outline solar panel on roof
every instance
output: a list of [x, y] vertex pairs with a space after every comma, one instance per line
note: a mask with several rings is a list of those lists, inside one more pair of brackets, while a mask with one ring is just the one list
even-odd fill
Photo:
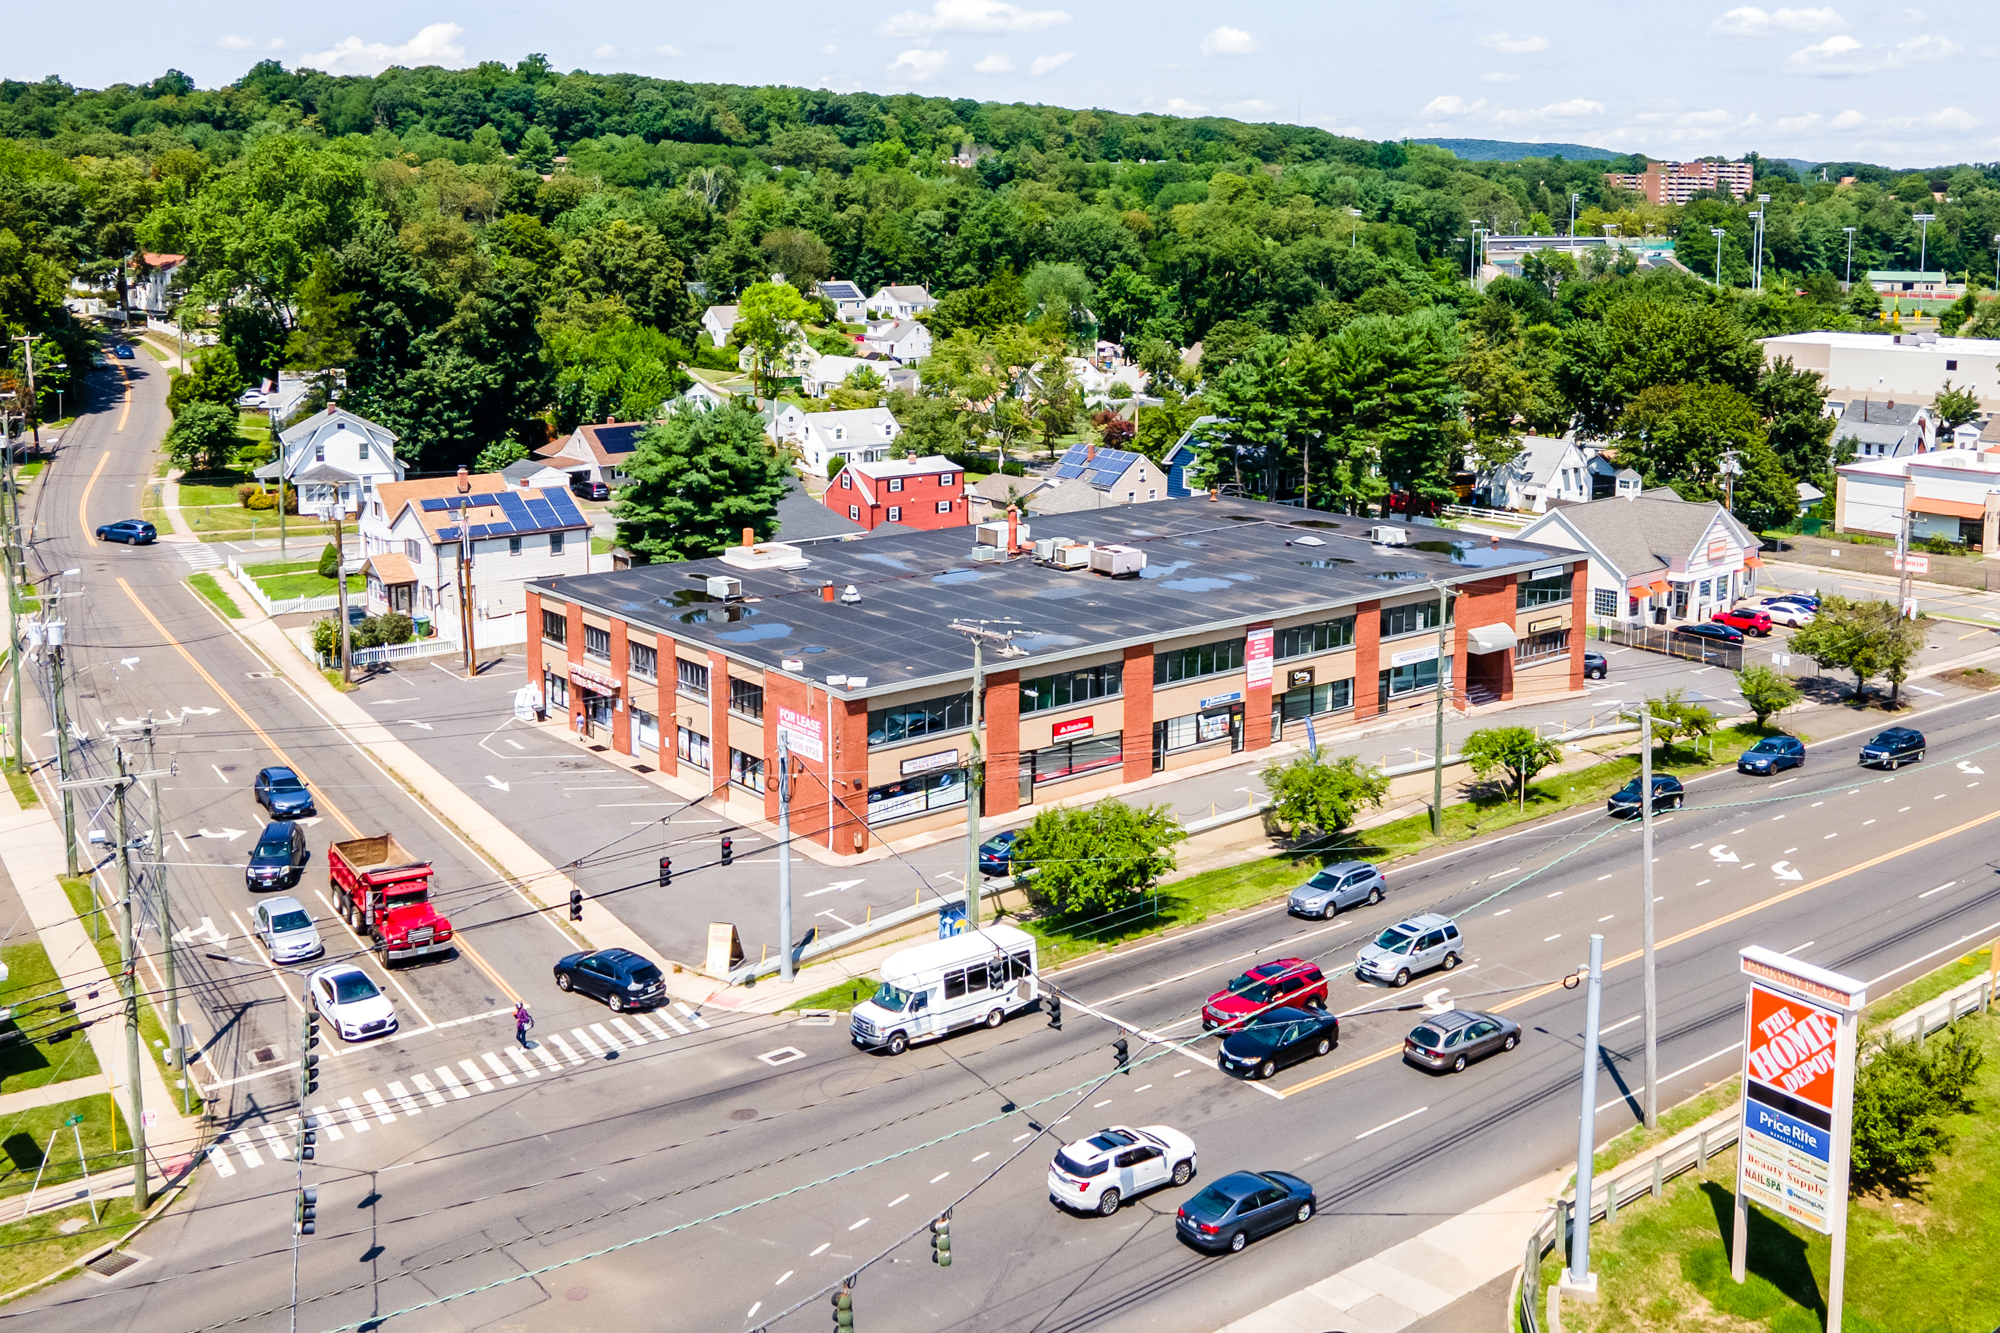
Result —
[[553, 529], [561, 526], [552, 505], [547, 500], [529, 499], [525, 506], [529, 516], [528, 522], [537, 530]]
[[544, 488], [544, 495], [554, 511], [559, 523], [566, 526], [582, 525], [584, 520], [569, 493], [551, 488]]
[[433, 498], [420, 501], [420, 509], [425, 512], [438, 512], [446, 510], [450, 507], [447, 501], [441, 498]]
[[440, 527], [437, 533], [437, 539], [441, 541], [457, 540], [459, 536], [459, 530], [456, 526]]
[[504, 493], [499, 496], [499, 505], [508, 521], [517, 525], [528, 521], [528, 509], [521, 497], [512, 493]]

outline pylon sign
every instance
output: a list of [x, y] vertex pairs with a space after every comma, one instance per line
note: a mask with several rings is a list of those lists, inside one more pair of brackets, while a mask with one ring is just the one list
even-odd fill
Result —
[[1843, 1279], [1858, 1014], [1866, 1002], [1866, 984], [1754, 945], [1740, 952], [1740, 968], [1752, 981], [1746, 1007], [1743, 1076], [1743, 1117], [1739, 1150], [1732, 1270], [1737, 1281], [1745, 1280], [1748, 1203], [1752, 1201], [1832, 1238], [1827, 1333], [1839, 1333]]

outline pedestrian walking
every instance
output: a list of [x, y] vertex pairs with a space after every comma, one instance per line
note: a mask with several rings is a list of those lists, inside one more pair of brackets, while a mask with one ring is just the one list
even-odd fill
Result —
[[528, 1033], [534, 1024], [534, 1020], [524, 1002], [517, 1002], [514, 1012], [517, 1040], [523, 1049], [532, 1049], [528, 1038]]

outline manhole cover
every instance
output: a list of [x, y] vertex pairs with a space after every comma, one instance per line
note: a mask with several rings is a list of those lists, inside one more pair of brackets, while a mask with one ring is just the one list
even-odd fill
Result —
[[602, 753], [607, 751], [608, 747], [603, 745], [592, 745], [588, 747], [592, 752]]
[[572, 1301], [582, 1301], [589, 1296], [589, 1288], [582, 1286], [574, 1286], [566, 1290], [564, 1294], [566, 1299]]
[[729, 1118], [734, 1121], [748, 1121], [755, 1120], [759, 1114], [753, 1108], [740, 1108], [729, 1112]]
[[146, 1257], [125, 1252], [111, 1251], [85, 1262], [84, 1267], [100, 1277], [109, 1278], [115, 1277], [142, 1262]]
[[232, 764], [220, 766], [220, 771], [225, 772], [230, 772], [237, 771], [237, 765]]
[[276, 1061], [278, 1057], [274, 1048], [267, 1047], [257, 1049], [254, 1053], [254, 1059], [261, 1064], [270, 1063]]

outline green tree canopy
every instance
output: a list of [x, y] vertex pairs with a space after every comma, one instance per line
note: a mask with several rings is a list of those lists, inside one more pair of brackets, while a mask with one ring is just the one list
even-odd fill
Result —
[[776, 531], [776, 508], [785, 491], [788, 463], [767, 442], [761, 417], [746, 408], [731, 406], [708, 411], [682, 406], [640, 434], [635, 451], [623, 469], [632, 480], [620, 491], [615, 509], [619, 544], [652, 562], [707, 558], [739, 543], [742, 529], [753, 529], [760, 540], [769, 540]]
[[1187, 837], [1166, 805], [1135, 807], [1112, 797], [1085, 806], [1042, 810], [1020, 833], [1012, 849], [1012, 868], [1024, 881], [1032, 901], [1058, 915], [1074, 917], [1112, 912], [1128, 906], [1176, 865], [1173, 847]]
[[1333, 759], [1306, 753], [1267, 766], [1260, 775], [1273, 800], [1266, 812], [1267, 823], [1297, 839], [1325, 838], [1347, 828], [1364, 808], [1378, 807], [1387, 793], [1389, 780], [1351, 755]]

